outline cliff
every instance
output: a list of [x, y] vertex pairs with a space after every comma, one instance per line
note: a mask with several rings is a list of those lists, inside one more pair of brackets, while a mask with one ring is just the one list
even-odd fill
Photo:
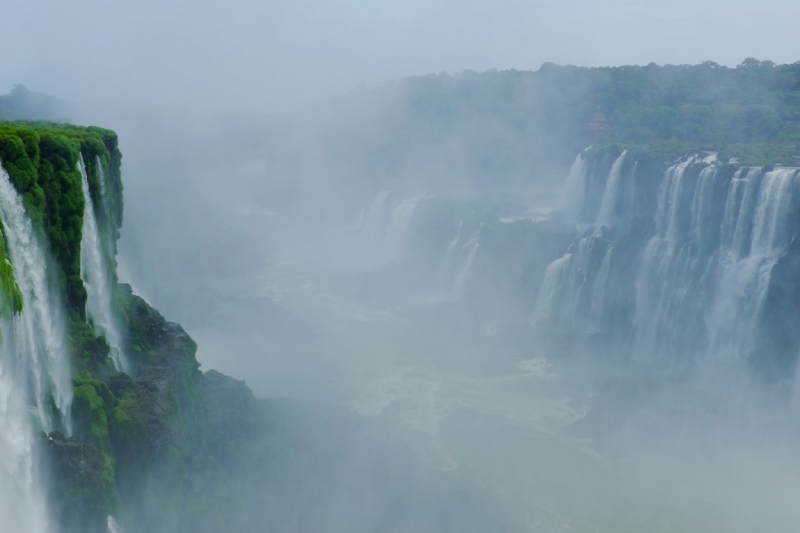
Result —
[[[196, 344], [179, 325], [168, 322], [127, 286], [117, 283], [114, 256], [122, 218], [121, 158], [116, 133], [105, 129], [38, 123], [0, 123], [0, 163], [11, 188], [3, 189], [1, 237], [2, 317], [11, 326], [2, 330], [6, 344], [20, 333], [10, 324], [23, 322], [31, 336], [54, 340], [2, 353], [2, 364], [14, 370], [19, 393], [39, 416], [24, 415], [24, 404], [17, 415], [29, 419], [28, 432], [42, 434], [31, 449], [49, 513], [51, 526], [62, 533], [106, 531], [109, 514], [124, 522], [135, 519], [137, 531], [166, 529], [165, 518], [196, 531], [222, 531], [237, 508], [229, 503], [236, 491], [230, 470], [252, 461], [262, 465], [266, 459], [260, 453], [270, 420], [268, 403], [255, 399], [245, 384], [213, 371], [201, 373], [195, 356]], [[23, 386], [25, 374], [48, 374], [39, 385]], [[59, 387], [59, 366], [72, 386]], [[94, 248], [98, 268], [88, 260], [90, 243]], [[42, 251], [29, 265], [26, 254], [33, 250]], [[93, 308], [93, 294], [106, 301]], [[101, 280], [110, 280], [104, 293]], [[86, 240], [91, 230], [95, 242]]]
[[563, 209], [576, 228], [575, 240], [548, 266], [539, 295], [535, 319], [537, 329], [565, 353], [606, 351], [658, 375], [683, 376], [699, 366], [707, 372], [738, 372], [741, 365], [758, 381], [780, 385], [779, 391], [786, 392], [794, 374], [800, 337], [788, 324], [797, 318], [797, 240], [800, 218], [796, 200], [800, 191], [800, 168], [779, 165], [749, 166], [714, 152], [678, 154], [634, 146], [612, 145], [587, 150], [577, 158], [565, 185]]

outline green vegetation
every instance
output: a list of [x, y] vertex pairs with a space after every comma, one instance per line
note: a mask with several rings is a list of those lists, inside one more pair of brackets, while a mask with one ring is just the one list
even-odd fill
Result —
[[86, 295], [80, 276], [80, 248], [84, 203], [80, 173], [77, 167], [81, 155], [85, 160], [93, 201], [102, 206], [99, 162], [109, 170], [105, 174], [112, 212], [97, 210], [105, 215], [101, 222], [107, 224], [115, 236], [121, 222], [122, 188], [119, 169], [121, 158], [117, 145], [117, 138], [114, 132], [98, 128], [34, 122], [36, 123], [0, 123], [0, 161], [18, 191], [22, 194], [25, 205], [43, 242], [48, 243], [51, 252], [59, 267], [57, 273], [60, 284], [64, 289], [65, 302], [72, 318], [83, 320]]
[[104, 382], [94, 378], [88, 371], [84, 371], [73, 377], [74, 391], [74, 398], [73, 413], [78, 429], [86, 441], [93, 444], [102, 450], [106, 451], [110, 450], [110, 444], [108, 426], [108, 414], [114, 406], [115, 400], [108, 387]]
[[23, 298], [15, 277], [13, 267], [9, 259], [9, 255], [5, 240], [5, 231], [1, 220], [0, 223], [0, 314], [18, 313], [22, 311], [24, 303]]
[[[34, 122], [0, 122], [0, 161], [21, 196], [42, 242], [47, 245], [69, 317], [69, 342], [73, 366], [75, 436], [67, 438], [55, 431], [42, 440], [52, 461], [60, 519], [67, 531], [103, 531], [105, 518], [112, 511], [148, 530], [164, 515], [177, 516], [196, 531], [224, 529], [248, 494], [231, 481], [248, 469], [257, 472], [284, 443], [270, 440], [276, 416], [242, 383], [212, 371], [201, 373], [195, 356], [197, 345], [181, 327], [166, 320], [126, 286], [118, 285], [113, 299], [126, 330], [124, 351], [130, 359], [131, 375], [117, 372], [109, 357], [109, 344], [85, 321], [86, 292], [80, 277], [80, 246], [85, 204], [78, 162], [84, 160], [92, 201], [111, 261], [122, 220], [121, 156], [115, 132], [98, 128]], [[800, 64], [784, 65], [748, 60], [735, 69], [717, 65], [586, 68], [546, 65], [536, 72], [496, 71], [410, 78], [369, 91], [353, 93], [325, 112], [335, 116], [315, 131], [335, 155], [313, 159], [345, 165], [329, 170], [332, 175], [434, 179], [454, 169], [494, 188], [510, 175], [526, 183], [543, 162], [567, 163], [590, 144], [593, 165], [626, 148], [637, 155], [624, 163], [659, 166], [670, 159], [698, 151], [717, 151], [722, 161], [735, 157], [745, 164], [792, 164], [800, 153]], [[571, 235], [556, 235], [529, 220], [513, 224], [493, 223], [482, 228], [488, 251], [510, 259], [491, 268], [518, 276], [517, 284], [486, 289], [496, 291], [519, 287], [532, 295], [548, 264], [544, 250], [562, 250]], [[478, 220], [499, 218], [496, 213], [476, 213], [473, 206], [438, 199], [422, 206], [417, 216], [438, 229], [423, 245], [439, 251], [463, 222], [462, 235], [476, 230]], [[0, 228], [0, 313], [19, 312], [24, 305]], [[8, 97], [0, 97], [0, 117], [19, 117], [30, 94], [18, 88]], [[459, 185], [463, 174], [451, 171]], [[354, 105], [369, 112], [353, 114]]]
[[[749, 59], [733, 69], [710, 62], [695, 65], [657, 65], [590, 68], [545, 64], [537, 71], [491, 71], [411, 77], [370, 90], [357, 90], [331, 103], [307, 110], [298, 127], [308, 124], [308, 144], [325, 164], [327, 174], [368, 183], [379, 179], [383, 187], [404, 186], [416, 179], [430, 187], [461, 185], [468, 181], [493, 191], [505, 185], [526, 184], [539, 175], [560, 175], [580, 151], [593, 144], [618, 143], [673, 155], [706, 150], [739, 158], [744, 163], [796, 165], [795, 156], [800, 156], [800, 63], [783, 65]], [[596, 132], [590, 126], [598, 114], [605, 116]]]

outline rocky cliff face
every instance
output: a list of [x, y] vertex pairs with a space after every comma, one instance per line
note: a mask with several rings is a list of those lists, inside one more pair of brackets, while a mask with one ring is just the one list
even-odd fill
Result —
[[[2, 320], [2, 369], [11, 371], [18, 385], [19, 407], [6, 414], [23, 420], [21, 439], [31, 445], [19, 453], [32, 459], [30, 504], [48, 509], [50, 532], [105, 532], [110, 514], [136, 524], [134, 531], [169, 530], [171, 526], [200, 531], [220, 531], [236, 508], [231, 502], [230, 469], [252, 461], [263, 462], [257, 450], [266, 433], [269, 418], [266, 403], [256, 400], [245, 384], [212, 371], [203, 374], [195, 357], [196, 344], [179, 325], [167, 321], [126, 285], [117, 284], [115, 266], [116, 241], [122, 220], [121, 158], [115, 133], [103, 129], [35, 123], [0, 123], [0, 159], [4, 181], [2, 209]], [[86, 259], [86, 217], [93, 217], [94, 265]], [[91, 304], [92, 296], [106, 299], [103, 317]], [[100, 278], [111, 280], [105, 292], [93, 284]], [[112, 338], [108, 331], [113, 320], [120, 332]], [[42, 294], [48, 297], [46, 309], [40, 309]], [[41, 531], [34, 523], [21, 531]], [[41, 252], [30, 262], [29, 251]], [[59, 389], [60, 376], [68, 385]], [[46, 376], [34, 383], [30, 376]], [[37, 342], [37, 336], [53, 342]]]
[[745, 166], [711, 152], [678, 156], [610, 146], [586, 151], [578, 157], [568, 179], [564, 208], [578, 232], [575, 241], [548, 268], [540, 293], [535, 320], [541, 330], [561, 331], [563, 339], [586, 344], [572, 347], [579, 352], [601, 344], [659, 374], [681, 375], [698, 366], [721, 373], [744, 365], [766, 382], [792, 383], [800, 338], [788, 323], [797, 319], [796, 298], [797, 240], [800, 218], [796, 200], [800, 191], [800, 168], [781, 166]]

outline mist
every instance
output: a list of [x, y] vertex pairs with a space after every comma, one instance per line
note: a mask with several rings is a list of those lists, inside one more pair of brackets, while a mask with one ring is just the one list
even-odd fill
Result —
[[[31, 89], [79, 102], [159, 104], [193, 111], [297, 112], [312, 101], [346, 93], [361, 84], [370, 86], [411, 75], [467, 70], [508, 69], [535, 70], [544, 62], [597, 66], [658, 63], [691, 64], [710, 59], [732, 67], [746, 57], [765, 57], [779, 63], [793, 62], [797, 43], [792, 21], [799, 14], [796, 6], [777, 1], [756, 5], [750, 2], [619, 2], [601, 5], [586, 1], [554, 2], [550, 1], [486, 3], [449, 1], [374, 4], [348, 1], [262, 2], [239, 0], [233, 3], [172, 1], [128, 4], [107, 0], [77, 0], [59, 4], [48, 1], [7, 0], [0, 29], [3, 64], [0, 88], [23, 82]], [[752, 27], [768, 27], [772, 30], [758, 39], [741, 39]]]
[[[763, 387], [738, 366], [703, 360], [689, 369], [626, 347], [627, 339], [612, 341], [596, 325], [569, 342], [551, 318], [542, 317], [548, 273], [564, 253], [576, 255], [574, 226], [557, 209], [584, 194], [567, 188], [574, 154], [591, 141], [578, 125], [554, 141], [532, 119], [522, 133], [503, 109], [524, 110], [530, 94], [514, 95], [492, 80], [503, 73], [466, 74], [412, 79], [371, 91], [361, 90], [293, 116], [214, 115], [200, 119], [178, 112], [76, 108], [87, 124], [103, 119], [125, 139], [126, 211], [118, 261], [120, 276], [170, 319], [180, 322], [198, 343], [201, 366], [245, 379], [257, 396], [290, 400], [292, 430], [275, 431], [270, 438], [291, 439], [295, 464], [270, 467], [257, 483], [242, 473], [241, 485], [253, 487], [239, 516], [275, 531], [719, 531], [790, 531], [799, 519], [790, 502], [797, 489], [795, 410], [784, 385]], [[451, 98], [437, 88], [484, 87], [477, 97], [433, 118], [422, 104], [432, 93], [437, 103]], [[612, 306], [602, 319], [621, 335], [623, 315]], [[625, 207], [604, 208], [595, 201], [607, 226]], [[165, 531], [182, 530], [178, 519], [160, 523]], [[621, 294], [627, 289], [607, 282], [607, 294]], [[612, 158], [596, 172], [612, 175]], [[599, 262], [581, 268], [602, 272]], [[553, 95], [534, 86], [532, 94]]]
[[796, 387], [798, 296], [798, 136], [797, 7], [773, 3], [534, 2], [401, 4], [234, 2], [117, 3], [89, 0], [61, 3], [9, 1], [0, 25], [1, 87], [19, 84], [0, 105], [3, 120], [43, 120], [113, 128], [123, 153], [124, 215], [116, 257], [118, 279], [191, 336], [210, 391], [223, 390], [221, 372], [250, 387], [212, 414], [227, 433], [203, 436], [208, 449], [172, 486], [153, 475], [140, 492], [124, 489], [110, 532], [268, 531], [283, 532], [794, 532], [800, 525], [800, 425]]

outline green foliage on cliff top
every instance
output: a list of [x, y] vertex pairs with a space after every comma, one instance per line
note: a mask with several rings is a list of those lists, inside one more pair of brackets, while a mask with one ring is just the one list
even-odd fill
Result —
[[[40, 237], [47, 244], [59, 267], [57, 274], [64, 292], [70, 316], [83, 317], [86, 294], [80, 275], [80, 247], [84, 202], [80, 173], [77, 166], [81, 155], [86, 163], [91, 195], [96, 205], [102, 205], [100, 178], [105, 175], [110, 208], [97, 210], [103, 217], [100, 221], [108, 224], [115, 237], [122, 220], [122, 188], [120, 170], [121, 155], [117, 146], [117, 137], [114, 132], [100, 128], [36, 122], [0, 122], [0, 162], [21, 195]], [[98, 163], [106, 168], [101, 172]]]

